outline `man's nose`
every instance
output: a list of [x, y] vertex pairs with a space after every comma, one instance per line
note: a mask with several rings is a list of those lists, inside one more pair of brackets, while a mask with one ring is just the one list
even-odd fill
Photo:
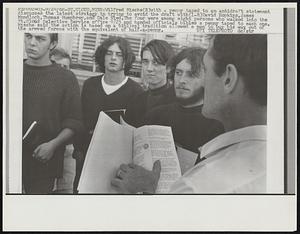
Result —
[[117, 55], [116, 57], [116, 53], [112, 53], [112, 54], [111, 58], [114, 59], [116, 59]]
[[30, 39], [30, 45], [36, 45], [37, 40], [35, 39], [37, 38], [33, 37]]
[[149, 62], [147, 66], [147, 70], [150, 71], [154, 70], [153, 69], [153, 65], [152, 62]]
[[182, 83], [186, 83], [187, 81], [187, 76], [184, 74], [183, 73], [180, 77], [179, 82]]

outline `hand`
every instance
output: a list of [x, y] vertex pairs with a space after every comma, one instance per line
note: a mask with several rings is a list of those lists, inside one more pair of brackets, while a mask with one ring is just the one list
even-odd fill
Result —
[[56, 148], [55, 144], [50, 141], [45, 143], [44, 143], [38, 146], [34, 151], [32, 156], [37, 160], [43, 163], [45, 163], [49, 161], [52, 157]]
[[155, 193], [155, 192], [160, 175], [161, 169], [161, 165], [159, 159], [154, 163], [152, 171], [147, 170], [140, 166], [133, 164], [122, 164], [118, 170], [117, 169], [117, 174], [115, 178], [111, 182], [112, 186], [114, 186], [119, 192], [127, 194], [135, 194], [139, 192]]

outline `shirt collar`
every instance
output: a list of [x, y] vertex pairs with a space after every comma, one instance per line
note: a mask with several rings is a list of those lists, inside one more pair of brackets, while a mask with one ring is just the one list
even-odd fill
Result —
[[203, 105], [203, 104], [198, 105], [196, 106], [190, 107], [186, 107], [182, 106], [179, 102], [176, 102], [177, 108], [181, 111], [185, 113], [201, 113]]
[[201, 158], [205, 157], [206, 158], [214, 154], [212, 154], [212, 153], [227, 147], [231, 145], [245, 141], [254, 140], [260, 140], [265, 141], [266, 139], [267, 126], [265, 125], [254, 125], [256, 126], [251, 126], [238, 129], [228, 132], [222, 134], [213, 139], [198, 149], [201, 152], [200, 157]]
[[128, 76], [125, 76], [125, 79], [120, 83], [116, 85], [110, 85], [105, 82], [104, 78], [105, 74], [104, 74], [101, 79], [101, 81], [103, 89], [107, 95], [114, 93], [116, 91], [124, 85], [128, 80]]

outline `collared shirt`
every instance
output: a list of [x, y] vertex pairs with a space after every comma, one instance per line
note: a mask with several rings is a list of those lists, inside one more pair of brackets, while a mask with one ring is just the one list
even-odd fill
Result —
[[200, 148], [200, 159], [206, 158], [204, 160], [200, 160], [200, 162], [184, 174], [178, 181], [174, 183], [170, 190], [170, 193], [266, 193], [266, 125], [256, 125], [235, 130], [222, 134], [210, 141]]

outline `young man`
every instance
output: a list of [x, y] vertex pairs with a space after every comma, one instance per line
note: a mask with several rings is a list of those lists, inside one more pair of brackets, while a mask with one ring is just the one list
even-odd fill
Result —
[[128, 77], [129, 71], [135, 59], [135, 56], [129, 44], [126, 39], [119, 37], [111, 37], [102, 43], [97, 49], [95, 53], [95, 60], [99, 67], [100, 71], [104, 73], [103, 75], [89, 78], [84, 83], [81, 94], [83, 115], [83, 119], [86, 131], [86, 134], [81, 136], [75, 145], [74, 157], [76, 158], [76, 176], [74, 182], [74, 192], [76, 193], [85, 155], [91, 139], [92, 134], [97, 122], [99, 114], [102, 110], [113, 118], [118, 117], [126, 110], [129, 103], [134, 102], [134, 97], [143, 92], [142, 87], [137, 83]]
[[[63, 177], [59, 178], [56, 180], [53, 193], [73, 193], [73, 183], [75, 175], [75, 162], [73, 158], [72, 157], [72, 153], [74, 149], [72, 144], [67, 144], [64, 156], [64, 160]], [[56, 48], [50, 51], [50, 59], [61, 66], [62, 67], [69, 70], [70, 68], [71, 62], [71, 58], [69, 54], [62, 48], [60, 47], [56, 47]]]
[[125, 116], [126, 122], [135, 127], [139, 127], [145, 124], [144, 119], [147, 112], [153, 108], [162, 105], [174, 102], [175, 100], [175, 95], [173, 86], [168, 82], [167, 77], [167, 64], [168, 60], [174, 56], [174, 52], [172, 47], [166, 41], [162, 40], [153, 40], [148, 43], [144, 47], [141, 52], [143, 77], [148, 85], [148, 90], [137, 96], [131, 104], [126, 111]]
[[82, 128], [79, 86], [76, 78], [73, 73], [50, 61], [49, 52], [56, 46], [58, 38], [58, 34], [36, 33], [25, 33], [25, 47], [28, 58], [24, 61], [23, 68], [23, 135], [35, 120], [37, 123], [35, 138], [23, 145], [23, 183], [26, 194], [46, 194], [51, 192], [54, 184], [55, 178], [62, 175], [65, 146], [66, 142], [70, 141], [75, 132], [79, 132]]
[[[209, 48], [204, 57], [205, 83], [204, 104], [202, 112], [206, 117], [217, 119], [224, 124], [225, 132], [204, 145], [201, 149], [200, 162], [184, 174], [170, 189], [170, 193], [266, 193], [266, 133], [267, 111], [267, 35], [247, 34], [243, 35], [216, 35], [212, 41]], [[124, 193], [149, 192], [154, 194], [160, 174], [160, 161], [155, 161], [152, 172], [136, 165], [121, 165], [120, 169], [122, 173], [116, 173], [121, 176], [112, 180], [112, 185]]]
[[160, 106], [151, 110], [146, 114], [145, 123], [151, 125], [160, 125], [171, 126], [175, 143], [180, 146], [191, 151], [198, 153], [198, 148], [224, 131], [221, 123], [215, 120], [205, 118], [201, 113], [203, 104], [204, 88], [204, 75], [201, 68], [202, 59], [205, 52], [205, 50], [198, 48], [188, 48], [183, 50], [172, 59], [171, 63], [171, 70], [174, 77], [174, 85], [177, 102], [170, 104]]
[[59, 64], [63, 67], [67, 69], [70, 69], [71, 62], [71, 58], [69, 54], [62, 48], [54, 48], [50, 53], [50, 59], [54, 61], [58, 64]]

